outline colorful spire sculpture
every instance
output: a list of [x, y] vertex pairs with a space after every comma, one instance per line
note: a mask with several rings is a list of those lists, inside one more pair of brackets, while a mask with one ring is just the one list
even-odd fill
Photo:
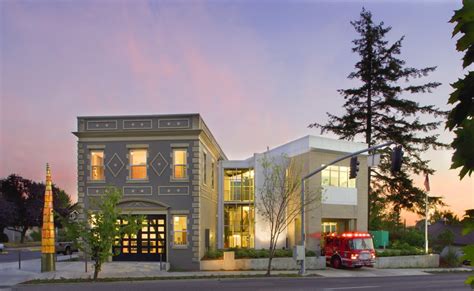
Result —
[[53, 205], [52, 179], [49, 164], [46, 164], [46, 183], [44, 199], [43, 219], [42, 230], [42, 248], [41, 271], [46, 272], [55, 271], [55, 230], [54, 226]]

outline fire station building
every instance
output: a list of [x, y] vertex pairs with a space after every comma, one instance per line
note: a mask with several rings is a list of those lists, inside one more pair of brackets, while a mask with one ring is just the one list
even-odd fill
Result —
[[[126, 236], [116, 242], [121, 254], [112, 258], [118, 261], [164, 261], [181, 269], [197, 270], [201, 259], [208, 249], [245, 248], [267, 248], [269, 239], [268, 228], [255, 210], [259, 190], [263, 184], [260, 161], [264, 153], [257, 153], [245, 160], [229, 160], [199, 114], [174, 115], [104, 116], [78, 117], [78, 130], [73, 133], [78, 139], [78, 203], [85, 209], [93, 209], [92, 199], [103, 194], [107, 186], [114, 186], [122, 190], [123, 198], [118, 206], [126, 213], [145, 215], [147, 219], [141, 230], [136, 235]], [[320, 191], [321, 195], [318, 206], [310, 208], [306, 213], [307, 249], [318, 250], [320, 241], [319, 236], [322, 232], [367, 231], [367, 159], [365, 155], [359, 156], [360, 170], [356, 179], [349, 179], [349, 159], [327, 168], [307, 181], [307, 188]], [[338, 140], [317, 136], [306, 136], [265, 152], [270, 155], [286, 155], [300, 164], [304, 175], [340, 156], [366, 148], [366, 144]], [[300, 222], [297, 218], [281, 236], [279, 247], [291, 247], [300, 241]]]

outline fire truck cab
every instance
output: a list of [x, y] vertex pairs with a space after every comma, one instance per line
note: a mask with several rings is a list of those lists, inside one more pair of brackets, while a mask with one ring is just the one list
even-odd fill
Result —
[[345, 232], [341, 234], [332, 233], [325, 236], [324, 241], [323, 253], [326, 258], [326, 263], [334, 268], [349, 267], [359, 268], [363, 266], [374, 267], [376, 257], [372, 238], [370, 234], [366, 232]]

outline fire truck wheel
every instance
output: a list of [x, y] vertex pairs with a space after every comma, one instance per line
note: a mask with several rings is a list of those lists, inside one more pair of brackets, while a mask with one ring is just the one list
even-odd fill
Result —
[[333, 257], [331, 261], [331, 266], [336, 269], [337, 269], [341, 268], [342, 264], [341, 260], [338, 256], [334, 256], [336, 257]]

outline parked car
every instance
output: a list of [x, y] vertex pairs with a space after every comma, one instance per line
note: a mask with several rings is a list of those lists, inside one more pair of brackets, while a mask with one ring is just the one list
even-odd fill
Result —
[[68, 242], [60, 241], [61, 242], [56, 242], [55, 246], [56, 250], [56, 253], [62, 253], [65, 255], [70, 255], [74, 252], [77, 252], [78, 250], [77, 246], [72, 242]]

